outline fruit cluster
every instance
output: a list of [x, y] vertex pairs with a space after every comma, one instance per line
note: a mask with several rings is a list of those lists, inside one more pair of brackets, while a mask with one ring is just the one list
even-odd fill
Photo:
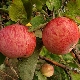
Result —
[[[79, 39], [79, 33], [77, 24], [71, 19], [70, 19], [66, 17], [58, 17], [54, 19], [53, 18], [50, 22], [49, 21], [46, 25], [43, 30], [42, 35], [42, 40], [45, 47], [51, 52], [55, 54], [65, 54], [71, 51], [77, 43]], [[14, 24], [12, 25], [6, 26], [6, 27], [0, 30], [0, 52], [6, 56], [10, 58], [28, 57], [33, 53], [36, 46], [36, 37], [34, 33], [33, 32], [29, 32], [28, 28], [22, 25], [18, 24]]]

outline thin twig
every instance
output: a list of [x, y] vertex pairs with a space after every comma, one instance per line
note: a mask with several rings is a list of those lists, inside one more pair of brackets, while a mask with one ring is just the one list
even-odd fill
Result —
[[64, 69], [66, 68], [66, 66], [57, 62], [53, 60], [51, 60], [48, 58], [41, 56], [39, 56], [40, 58], [47, 61], [51, 63]]
[[75, 68], [75, 69], [71, 67], [64, 65], [53, 60], [51, 60], [48, 58], [41, 56], [39, 56], [40, 58], [49, 62], [53, 64], [62, 68], [67, 71], [72, 71], [77, 73], [80, 74], [80, 70]]

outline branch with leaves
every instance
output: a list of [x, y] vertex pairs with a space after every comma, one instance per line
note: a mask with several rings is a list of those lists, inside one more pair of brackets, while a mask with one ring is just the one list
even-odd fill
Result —
[[75, 68], [75, 69], [71, 67], [61, 64], [53, 60], [51, 60], [48, 58], [42, 56], [38, 56], [41, 58], [39, 59], [42, 59], [53, 64], [54, 65], [58, 66], [62, 68], [66, 71], [72, 71], [77, 73], [80, 74], [80, 70]]

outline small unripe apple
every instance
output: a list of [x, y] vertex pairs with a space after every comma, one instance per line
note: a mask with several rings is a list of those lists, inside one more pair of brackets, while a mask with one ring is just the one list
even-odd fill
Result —
[[44, 28], [42, 34], [42, 38], [44, 46], [51, 52], [55, 54], [59, 54], [59, 55], [68, 53], [69, 52], [73, 49], [78, 42], [79, 38], [79, 33], [77, 24], [71, 19], [70, 19], [66, 17], [58, 17], [54, 19], [53, 19], [49, 22], [47, 24]]
[[25, 26], [18, 24], [15, 24], [7, 26], [6, 27], [0, 30], [0, 52], [4, 55], [10, 58], [14, 58], [25, 57], [29, 57], [33, 52], [36, 46], [36, 38], [33, 32], [29, 32], [28, 28]]
[[41, 68], [41, 72], [44, 76], [49, 77], [51, 77], [54, 73], [54, 67], [51, 65], [46, 63], [44, 64], [43, 64]]

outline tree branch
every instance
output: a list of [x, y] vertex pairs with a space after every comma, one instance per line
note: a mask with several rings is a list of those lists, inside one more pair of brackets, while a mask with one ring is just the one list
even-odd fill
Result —
[[53, 64], [62, 68], [66, 71], [70, 71], [77, 72], [79, 74], [80, 74], [80, 70], [77, 70], [73, 68], [59, 63], [53, 60], [51, 60], [48, 58], [41, 56], [39, 56], [40, 58]]
[[75, 55], [76, 59], [77, 59], [79, 64], [80, 64], [80, 53], [77, 53], [79, 52], [75, 50], [77, 49], [73, 48], [72, 51]]
[[47, 61], [51, 63], [64, 69], [66, 68], [66, 66], [55, 61], [51, 60], [48, 58], [41, 56], [39, 56], [40, 58]]

